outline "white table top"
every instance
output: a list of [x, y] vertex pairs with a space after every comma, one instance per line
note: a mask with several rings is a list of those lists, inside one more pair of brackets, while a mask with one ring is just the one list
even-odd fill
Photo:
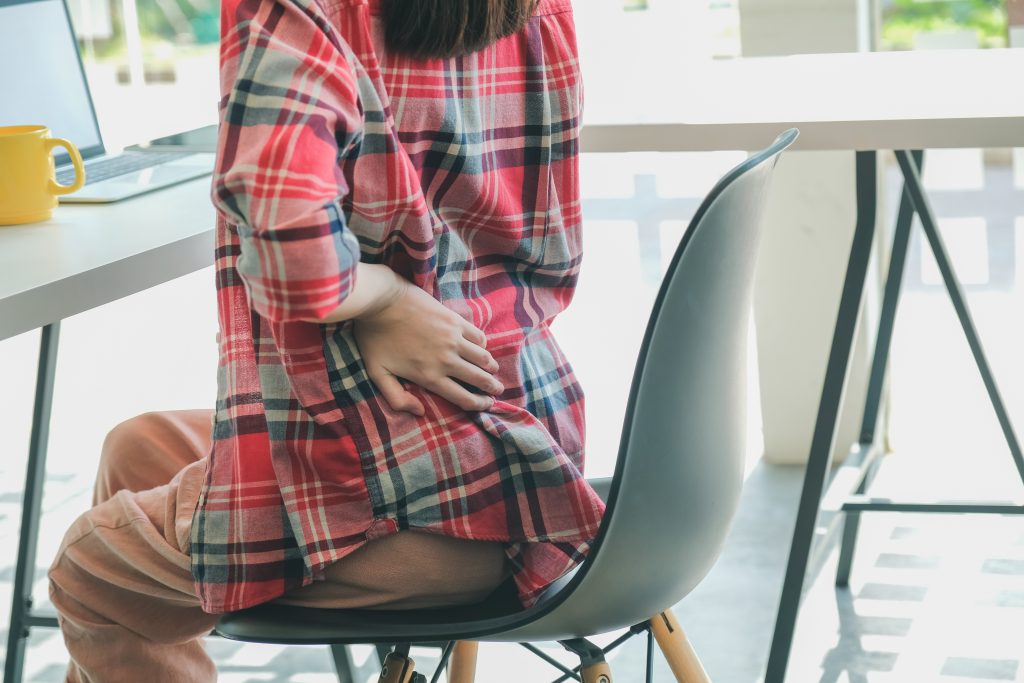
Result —
[[0, 226], [0, 340], [65, 318], [211, 265], [213, 261], [215, 211], [209, 198], [210, 178], [204, 178], [109, 205], [61, 205], [49, 221], [21, 226]]
[[[1018, 79], [1024, 71], [1024, 49], [817, 55], [707, 62], [701, 67], [679, 68], [669, 79], [670, 64], [624, 77], [616, 93], [588, 88], [583, 147], [588, 152], [740, 150], [762, 149], [783, 129], [794, 125], [802, 130], [796, 149], [896, 149], [953, 147], [1024, 146], [1024, 91]], [[8, 338], [192, 272], [212, 264], [214, 216], [207, 177], [151, 194], [105, 206], [60, 206], [51, 220], [33, 225], [0, 227], [0, 339]]]
[[856, 150], [962, 147], [1024, 147], [1024, 88], [1020, 84], [1020, 74], [1024, 74], [1024, 49], [995, 49], [831, 54], [720, 60], [674, 65], [670, 61], [636, 70], [623, 65], [623, 78], [587, 81], [582, 150], [586, 152], [751, 150], [766, 147], [781, 130], [796, 126], [802, 133], [793, 149]]

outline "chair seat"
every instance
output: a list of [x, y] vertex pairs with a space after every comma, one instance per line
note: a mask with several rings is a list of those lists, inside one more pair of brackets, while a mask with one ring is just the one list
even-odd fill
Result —
[[[479, 639], [489, 633], [497, 633], [524, 622], [530, 616], [520, 603], [513, 583], [509, 580], [481, 603], [466, 606], [432, 609], [388, 610], [319, 609], [269, 603], [223, 615], [214, 632], [231, 640], [287, 644], [347, 644], [400, 642], [421, 643], [472, 638]], [[568, 576], [549, 589], [531, 612], [538, 611], [566, 586]], [[598, 494], [607, 502], [611, 478], [588, 480]]]
[[481, 603], [458, 607], [406, 610], [320, 609], [270, 603], [223, 615], [215, 629], [218, 634], [226, 638], [240, 641], [288, 644], [345, 644], [406, 642], [421, 643], [464, 639], [470, 636], [478, 637], [503, 630], [509, 625], [522, 619], [525, 611], [516, 597], [514, 587], [508, 582]]

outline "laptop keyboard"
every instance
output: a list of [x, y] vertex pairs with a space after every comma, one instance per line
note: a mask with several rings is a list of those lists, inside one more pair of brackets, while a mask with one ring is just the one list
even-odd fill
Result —
[[[148, 152], [122, 154], [107, 158], [85, 162], [86, 178], [86, 184], [91, 184], [169, 162], [189, 155], [191, 152]], [[75, 171], [71, 166], [57, 172], [56, 176], [58, 183], [66, 185], [71, 184], [75, 179]]]

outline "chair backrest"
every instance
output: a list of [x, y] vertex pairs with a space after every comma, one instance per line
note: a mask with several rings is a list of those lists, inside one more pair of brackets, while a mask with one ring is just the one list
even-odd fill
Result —
[[701, 205], [677, 249], [660, 288], [638, 358], [626, 412], [617, 465], [600, 534], [585, 564], [546, 593], [554, 604], [524, 630], [540, 636], [585, 635], [639, 623], [678, 602], [702, 580], [717, 559], [738, 505], [746, 456], [747, 350], [748, 326], [765, 197], [777, 158], [799, 134], [789, 129], [768, 148], [752, 156], [720, 180]]

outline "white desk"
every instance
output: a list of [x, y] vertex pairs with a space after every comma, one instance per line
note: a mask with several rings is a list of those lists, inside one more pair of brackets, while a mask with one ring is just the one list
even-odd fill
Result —
[[0, 228], [0, 340], [35, 329], [211, 265], [213, 261], [214, 210], [209, 197], [210, 181], [207, 177], [107, 206], [60, 205], [50, 220], [35, 224]]
[[[1024, 88], [1017, 86], [1018, 75], [1024, 73], [1024, 49], [810, 55], [771, 57], [677, 65], [666, 62], [625, 71], [620, 81], [588, 87], [581, 149], [586, 152], [757, 150], [767, 146], [779, 132], [793, 126], [802, 132], [793, 150], [846, 150], [857, 153], [857, 220], [846, 273], [764, 683], [784, 683], [808, 563], [843, 524], [837, 585], [847, 585], [860, 514], [872, 511], [958, 513], [1024, 514], [1024, 507], [1014, 503], [970, 504], [933, 502], [903, 503], [875, 500], [863, 496], [878, 460], [877, 418], [913, 216], [919, 215], [1023, 483], [1024, 456], [991, 372], [920, 182], [919, 170], [908, 150], [943, 148], [1024, 147]], [[831, 470], [831, 454], [876, 227], [877, 150], [895, 149], [907, 187], [898, 217], [870, 375], [860, 443], [856, 452], [832, 480], [828, 500], [841, 499], [835, 509], [821, 510], [823, 493]]]
[[[619, 93], [588, 86], [582, 148], [584, 152], [691, 151], [762, 148], [780, 131], [793, 125], [802, 131], [794, 149], [874, 150], [955, 147], [1024, 146], [1024, 88], [1012, 87], [1011, 76], [1024, 73], [1024, 49], [815, 55], [718, 61], [678, 68], [677, 79], [659, 79], [672, 65], [636, 77], [630, 73]], [[109, 206], [60, 206], [49, 222], [0, 228], [0, 340], [36, 328], [212, 264], [213, 211], [208, 196], [209, 177]]]
[[209, 197], [210, 181], [207, 177], [114, 204], [99, 206], [75, 205], [59, 206], [50, 220], [34, 224], [0, 228], [0, 340], [40, 327], [43, 329], [20, 531], [4, 679], [4, 683], [20, 683], [28, 631], [33, 626], [56, 626], [56, 619], [31, 612], [31, 600], [50, 415], [60, 320], [206, 267], [213, 263], [215, 213]]
[[[877, 459], [876, 420], [913, 215], [917, 210], [925, 229], [1019, 471], [1024, 481], [1024, 460], [936, 227], [908, 149], [1024, 146], [1024, 89], [1013, 86], [1013, 76], [1024, 72], [1024, 50], [1012, 50], [846, 54], [762, 58], [675, 67], [661, 63], [655, 72], [623, 79], [621, 91], [589, 89], [582, 150], [592, 152], [742, 150], [762, 149], [780, 131], [793, 125], [802, 131], [793, 149], [857, 151], [858, 218], [829, 359], [765, 681], [783, 683], [807, 567], [817, 533], [822, 496], [829, 473], [836, 425], [876, 225], [876, 150], [895, 149], [910, 193], [901, 206], [879, 326], [859, 452], [834, 480], [833, 488], [852, 480], [848, 493], [863, 494]], [[1022, 514], [1024, 508], [1014, 504], [975, 505], [874, 501], [862, 495], [831, 512], [830, 529], [844, 522], [837, 584], [844, 585], [848, 578], [860, 513], [874, 510]]]
[[806, 55], [714, 61], [700, 63], [645, 65], [634, 74], [624, 63], [621, 82], [606, 79], [587, 83], [582, 151], [590, 152], [755, 150], [765, 147], [779, 131], [795, 126], [802, 132], [793, 150], [863, 150], [993, 147], [1024, 146], [1024, 89], [1015, 83], [1024, 72], [1024, 49]]

